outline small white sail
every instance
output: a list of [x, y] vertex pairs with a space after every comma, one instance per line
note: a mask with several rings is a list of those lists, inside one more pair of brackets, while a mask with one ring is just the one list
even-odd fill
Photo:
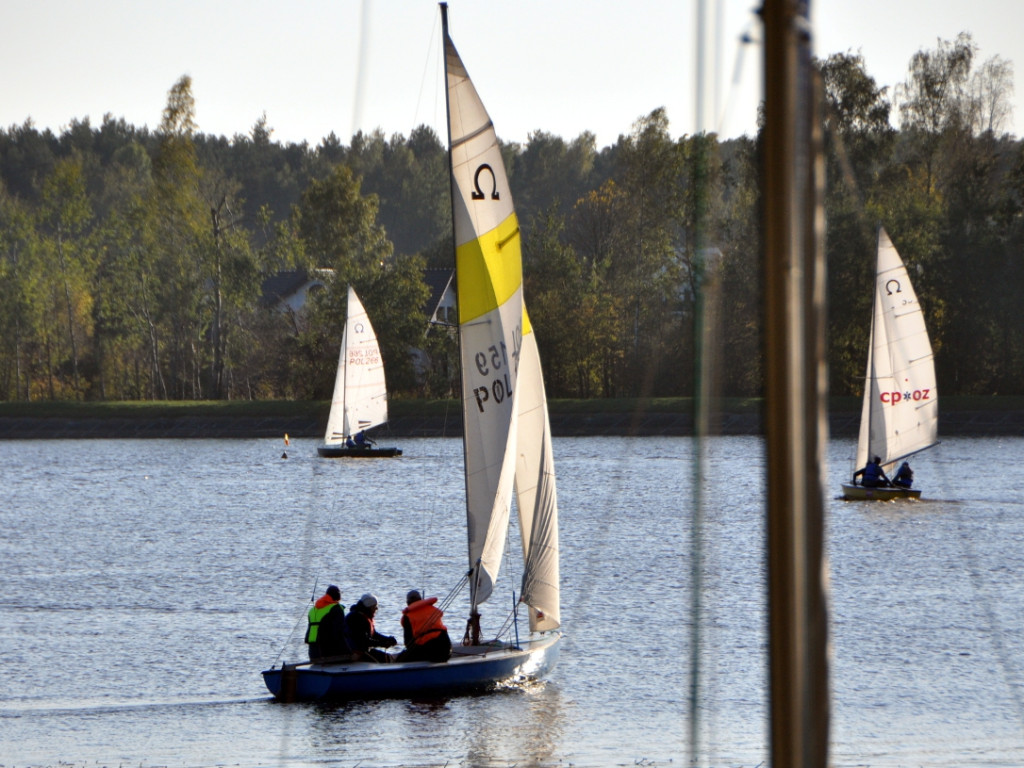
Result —
[[376, 336], [365, 310], [353, 288], [349, 285], [347, 297], [347, 320], [344, 328], [334, 391], [324, 441], [325, 445], [339, 445], [347, 437], [387, 422], [387, 400], [384, 367]]
[[857, 456], [860, 467], [872, 456], [880, 456], [886, 470], [905, 457], [936, 444], [938, 429], [938, 396], [933, 354], [922, 311], [906, 268], [885, 230], [879, 229], [873, 318]]
[[462, 379], [469, 561], [474, 573], [471, 583], [474, 606], [488, 598], [499, 570], [507, 532], [515, 468], [517, 372], [523, 318], [520, 234], [497, 138], [490, 119], [446, 30], [445, 48], [452, 183], [452, 194]]

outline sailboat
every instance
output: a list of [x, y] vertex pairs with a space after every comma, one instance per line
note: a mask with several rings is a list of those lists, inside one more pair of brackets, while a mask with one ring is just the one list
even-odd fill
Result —
[[347, 297], [347, 317], [342, 339], [332, 401], [323, 444], [317, 448], [321, 457], [390, 457], [402, 455], [402, 450], [393, 447], [377, 448], [370, 439], [356, 438], [366, 431], [387, 422], [387, 394], [383, 362], [375, 333], [364, 308], [353, 288], [349, 285]]
[[[884, 228], [879, 227], [877, 262], [874, 292], [874, 305], [856, 460], [858, 467], [863, 467], [873, 457], [878, 456], [883, 469], [890, 478], [893, 466], [909, 457], [938, 443], [938, 396], [933, 354], [922, 311], [906, 268]], [[842, 484], [843, 497], [852, 500], [886, 500], [921, 497], [920, 489], [891, 486], [870, 488], [850, 482]]]
[[[453, 642], [452, 657], [446, 662], [374, 663], [370, 662], [288, 663], [262, 672], [268, 691], [281, 700], [341, 699], [436, 695], [489, 690], [511, 681], [543, 677], [557, 662], [561, 640], [557, 495], [548, 410], [536, 341], [523, 300], [520, 233], [496, 135], [489, 117], [448, 34], [446, 4], [441, 4], [447, 89], [450, 159], [462, 378], [463, 438], [467, 520], [469, 611], [463, 642]], [[494, 637], [483, 637], [481, 607], [495, 592], [515, 496], [523, 554], [523, 571], [517, 605], [525, 605], [529, 628], [519, 629], [519, 612], [516, 608]]]

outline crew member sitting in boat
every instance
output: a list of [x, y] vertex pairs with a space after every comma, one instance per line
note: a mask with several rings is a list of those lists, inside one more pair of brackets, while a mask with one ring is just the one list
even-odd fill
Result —
[[905, 488], [911, 488], [913, 481], [913, 472], [907, 461], [904, 461], [898, 470], [892, 481], [893, 485]]
[[319, 662], [340, 657], [350, 659], [350, 652], [345, 637], [345, 619], [344, 608], [340, 603], [340, 590], [336, 585], [330, 585], [323, 596], [318, 599], [310, 610], [308, 616], [308, 625], [305, 641], [308, 645], [310, 662]]
[[420, 661], [445, 662], [451, 657], [452, 645], [447, 629], [442, 621], [443, 611], [435, 606], [438, 598], [432, 597], [424, 599], [419, 591], [411, 590], [407, 595], [407, 605], [402, 612], [401, 624], [403, 628], [405, 650], [399, 654], [397, 661], [402, 662]]
[[353, 449], [357, 447], [351, 435], [345, 438], [345, 448]]
[[349, 647], [358, 660], [386, 663], [392, 661], [392, 656], [378, 649], [395, 646], [398, 642], [394, 637], [380, 634], [375, 629], [374, 617], [378, 608], [378, 601], [374, 595], [367, 593], [362, 596], [359, 601], [351, 606], [345, 621], [345, 636]]
[[366, 437], [365, 432], [361, 430], [355, 436], [355, 446], [361, 448], [367, 448], [374, 445], [374, 441]]
[[856, 485], [858, 476], [862, 476], [861, 486], [870, 488], [891, 486], [891, 482], [884, 472], [881, 466], [881, 460], [879, 456], [875, 456], [872, 461], [868, 462], [865, 467], [857, 471], [853, 475], [853, 484]]

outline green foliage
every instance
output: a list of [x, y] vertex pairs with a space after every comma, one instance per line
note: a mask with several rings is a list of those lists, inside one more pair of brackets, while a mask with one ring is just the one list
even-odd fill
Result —
[[[457, 393], [456, 340], [448, 328], [429, 325], [425, 267], [452, 268], [448, 159], [443, 142], [425, 125], [406, 136], [359, 132], [347, 146], [333, 133], [316, 146], [276, 143], [265, 115], [233, 138], [200, 134], [192, 83], [186, 75], [171, 86], [158, 130], [138, 129], [106, 114], [98, 126], [76, 119], [58, 136], [27, 123], [0, 131], [0, 400], [326, 399], [333, 381], [349, 283], [359, 292], [381, 341], [390, 391], [396, 396], [450, 397]], [[755, 137], [721, 141], [714, 135], [672, 137], [667, 113], [655, 108], [613, 145], [599, 150], [592, 133], [568, 141], [538, 129], [525, 144], [501, 145], [522, 228], [525, 297], [552, 399], [693, 396], [697, 368], [711, 373], [717, 394], [749, 398], [761, 393], [761, 145]], [[1008, 114], [1013, 70], [997, 57], [979, 64], [977, 48], [967, 34], [914, 54], [904, 84], [876, 84], [861, 54], [835, 54], [818, 63], [824, 84], [828, 290], [827, 350], [832, 394], [856, 397], [863, 377], [876, 227], [883, 223], [910, 269], [928, 319], [943, 393], [1024, 394], [1017, 371], [1024, 367], [1024, 328], [1018, 319], [1024, 273], [1024, 150], [1018, 140], [998, 133]], [[264, 293], [265, 281], [283, 271], [321, 283], [301, 311], [282, 311]]]
[[53, 173], [43, 184], [41, 206], [39, 210], [39, 229], [42, 233], [40, 251], [43, 273], [52, 276], [44, 285], [41, 327], [44, 339], [47, 388], [51, 399], [81, 399], [84, 394], [82, 371], [83, 341], [92, 334], [91, 313], [93, 296], [90, 290], [94, 280], [95, 263], [88, 230], [92, 215], [85, 191], [81, 161], [75, 156], [57, 163]]

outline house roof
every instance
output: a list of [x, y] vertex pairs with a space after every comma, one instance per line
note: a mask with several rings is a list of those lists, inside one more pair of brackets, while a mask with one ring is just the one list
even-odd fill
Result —
[[[311, 282], [319, 281], [320, 277], [305, 270], [281, 271], [265, 278], [261, 285], [260, 305], [264, 307], [274, 306], [290, 298]], [[430, 317], [435, 314], [454, 278], [454, 269], [430, 268], [423, 271], [423, 279], [431, 291], [425, 307]]]
[[436, 312], [446, 291], [449, 287], [454, 277], [454, 270], [445, 268], [427, 268], [423, 274], [423, 279], [431, 291], [427, 304], [428, 316], [433, 316]]
[[273, 306], [292, 296], [311, 280], [308, 272], [304, 270], [278, 272], [264, 279], [261, 288], [260, 305], [266, 307]]

